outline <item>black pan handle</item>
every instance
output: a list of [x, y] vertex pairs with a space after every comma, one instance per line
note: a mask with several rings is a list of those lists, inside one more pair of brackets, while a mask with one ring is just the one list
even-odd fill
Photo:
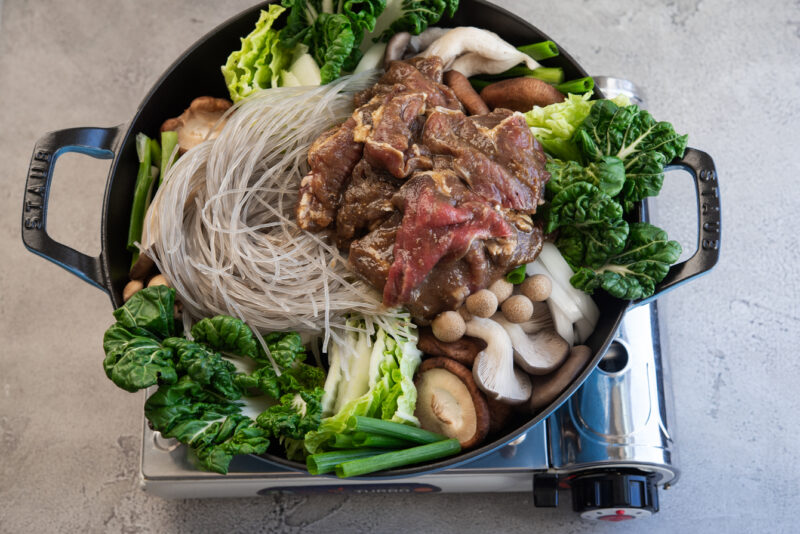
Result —
[[62, 154], [68, 152], [76, 152], [100, 159], [110, 159], [114, 157], [121, 135], [126, 130], [121, 126], [106, 128], [81, 127], [50, 132], [39, 139], [35, 146], [28, 172], [22, 209], [21, 229], [23, 242], [28, 250], [53, 262], [93, 285], [107, 292], [107, 286], [101, 265], [100, 257], [91, 257], [53, 240], [46, 231], [46, 222], [49, 188], [56, 160]]
[[644, 304], [709, 271], [715, 266], [719, 259], [721, 242], [721, 214], [718, 178], [713, 159], [705, 152], [692, 148], [687, 148], [683, 157], [670, 163], [667, 168], [682, 168], [690, 172], [695, 182], [697, 197], [698, 221], [698, 247], [693, 256], [684, 262], [673, 265], [664, 279], [656, 287], [654, 294], [646, 299], [633, 302], [634, 306]]

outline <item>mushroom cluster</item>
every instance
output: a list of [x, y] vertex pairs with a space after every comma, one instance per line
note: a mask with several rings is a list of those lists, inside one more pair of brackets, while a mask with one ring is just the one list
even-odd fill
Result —
[[[474, 438], [479, 434], [473, 421], [482, 419], [472, 414], [482, 412], [484, 404], [488, 405], [489, 428], [498, 431], [503, 427], [497, 421], [506, 421], [513, 409], [537, 412], [554, 400], [569, 384], [585, 366], [591, 356], [592, 350], [586, 345], [572, 346], [575, 336], [567, 340], [557, 332], [550, 306], [554, 289], [561, 291], [547, 270], [538, 269], [516, 286], [501, 278], [487, 288], [469, 295], [459, 310], [443, 312], [432, 321], [430, 329], [422, 329], [418, 346], [424, 353], [433, 357], [423, 362], [418, 381], [425, 389], [419, 393], [420, 406], [418, 415], [423, 427], [461, 440], [464, 449], [478, 444]], [[445, 381], [444, 371], [424, 371], [434, 367], [450, 372]]]

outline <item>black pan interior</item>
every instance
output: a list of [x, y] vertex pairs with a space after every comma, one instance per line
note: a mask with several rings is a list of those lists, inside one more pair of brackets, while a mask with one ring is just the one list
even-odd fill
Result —
[[[230, 52], [240, 47], [240, 37], [247, 35], [255, 25], [260, 10], [272, 2], [265, 2], [239, 14], [221, 25], [197, 42], [167, 70], [143, 101], [122, 140], [111, 168], [105, 195], [102, 234], [104, 275], [114, 308], [122, 305], [122, 290], [128, 279], [130, 256], [125, 247], [131, 202], [138, 166], [134, 143], [135, 133], [142, 132], [150, 136], [157, 135], [161, 124], [167, 118], [179, 115], [195, 96], [209, 95], [226, 98], [228, 94], [220, 70]], [[562, 395], [540, 413], [520, 421], [520, 427], [479, 448], [446, 460], [382, 473], [378, 478], [405, 476], [452, 467], [489, 453], [512, 440], [548, 416], [580, 386], [608, 348], [628, 303], [598, 293], [595, 300], [603, 313], [594, 333], [587, 342], [596, 354], [590, 364]], [[547, 35], [517, 16], [482, 0], [463, 0], [455, 17], [441, 22], [442, 26], [477, 26], [493, 31], [516, 46], [550, 39]], [[566, 79], [580, 78], [588, 74], [561, 48], [560, 56], [541, 62], [547, 66], [557, 66], [564, 69]], [[291, 468], [304, 469], [303, 465], [268, 453], [264, 458]]]

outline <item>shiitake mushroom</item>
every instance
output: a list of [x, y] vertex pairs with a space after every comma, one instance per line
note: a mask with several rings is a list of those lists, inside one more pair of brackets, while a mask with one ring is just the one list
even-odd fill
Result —
[[481, 443], [488, 434], [490, 423], [489, 410], [485, 396], [478, 388], [469, 369], [454, 360], [442, 357], [435, 357], [424, 360], [420, 366], [415, 379], [417, 391], [417, 399], [415, 415], [419, 420], [422, 428], [459, 440], [462, 449], [469, 449]]

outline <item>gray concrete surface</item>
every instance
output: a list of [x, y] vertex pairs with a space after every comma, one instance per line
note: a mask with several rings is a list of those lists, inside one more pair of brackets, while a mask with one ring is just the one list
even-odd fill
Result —
[[[714, 273], [660, 300], [668, 331], [683, 477], [673, 489], [662, 493], [661, 512], [644, 523], [599, 525], [579, 521], [568, 509], [534, 510], [529, 494], [398, 496], [271, 497], [235, 500], [167, 501], [142, 493], [137, 481], [142, 396], [117, 390], [103, 375], [101, 336], [112, 320], [106, 295], [25, 250], [19, 238], [19, 217], [25, 172], [35, 139], [47, 131], [74, 126], [126, 123], [147, 90], [173, 58], [212, 27], [251, 4], [250, 0], [144, 0], [71, 2], [7, 0], [2, 5], [0, 37], [0, 177], [0, 237], [4, 259], [0, 281], [0, 532], [582, 532], [586, 531], [715, 532], [795, 532], [800, 503], [799, 398], [800, 359], [797, 355], [800, 325], [797, 222], [800, 163], [796, 125], [800, 117], [800, 2], [699, 0], [499, 2], [543, 28], [591, 72], [628, 77], [646, 87], [651, 112], [690, 134], [691, 144], [714, 155], [720, 175], [724, 226], [723, 259]], [[55, 238], [90, 254], [99, 252], [100, 201], [108, 163], [70, 155], [62, 159], [52, 189], [49, 227]], [[690, 248], [695, 224], [689, 182], [676, 177], [658, 200], [659, 219]]]

